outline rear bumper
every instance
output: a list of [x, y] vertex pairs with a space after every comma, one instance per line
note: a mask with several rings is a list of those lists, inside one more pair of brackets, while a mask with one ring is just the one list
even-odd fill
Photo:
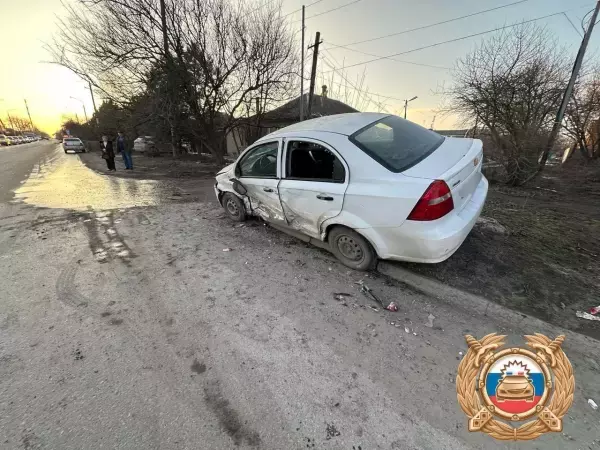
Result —
[[483, 175], [472, 197], [459, 213], [452, 213], [441, 219], [431, 222], [406, 221], [399, 227], [387, 227], [363, 229], [360, 230], [374, 245], [380, 258], [385, 259], [424, 263], [437, 263], [446, 260], [460, 247], [475, 224], [484, 206], [488, 190], [488, 181]]

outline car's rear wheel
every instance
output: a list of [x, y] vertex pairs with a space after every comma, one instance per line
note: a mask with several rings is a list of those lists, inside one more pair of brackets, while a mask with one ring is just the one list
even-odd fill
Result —
[[222, 198], [221, 202], [223, 207], [231, 219], [235, 221], [242, 222], [246, 220], [246, 215], [245, 208], [243, 202], [240, 198], [235, 195], [231, 193], [225, 193]]
[[328, 239], [330, 248], [334, 255], [346, 266], [356, 270], [369, 270], [375, 267], [377, 260], [376, 254], [370, 243], [363, 237], [352, 229], [341, 226], [336, 226], [330, 231]]

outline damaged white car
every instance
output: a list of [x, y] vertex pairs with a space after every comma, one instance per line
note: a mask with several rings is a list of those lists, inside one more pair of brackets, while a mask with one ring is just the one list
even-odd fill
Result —
[[342, 263], [354, 269], [367, 270], [376, 264], [377, 258], [426, 263], [440, 262], [448, 258], [457, 250], [473, 227], [483, 208], [488, 190], [488, 182], [481, 172], [483, 153], [481, 141], [463, 138], [446, 138], [432, 131], [393, 115], [377, 113], [351, 113], [324, 117], [301, 122], [279, 130], [260, 139], [244, 151], [235, 162], [217, 174], [215, 190], [219, 201], [232, 219], [242, 222], [249, 215], [259, 216], [276, 227], [306, 240], [327, 246]]

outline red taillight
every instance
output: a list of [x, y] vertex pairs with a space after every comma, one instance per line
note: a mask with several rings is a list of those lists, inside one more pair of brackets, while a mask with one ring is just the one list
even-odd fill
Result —
[[408, 220], [423, 221], [430, 221], [438, 219], [444, 216], [453, 210], [454, 206], [451, 192], [447, 184], [441, 180], [435, 180], [428, 188], [419, 200], [408, 217]]

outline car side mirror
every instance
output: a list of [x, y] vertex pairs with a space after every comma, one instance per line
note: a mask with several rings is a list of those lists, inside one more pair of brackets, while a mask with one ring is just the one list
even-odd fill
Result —
[[231, 179], [231, 180], [233, 184], [233, 188], [235, 192], [243, 196], [247, 195], [247, 190], [243, 184], [238, 180], [234, 178], [235, 179]]

